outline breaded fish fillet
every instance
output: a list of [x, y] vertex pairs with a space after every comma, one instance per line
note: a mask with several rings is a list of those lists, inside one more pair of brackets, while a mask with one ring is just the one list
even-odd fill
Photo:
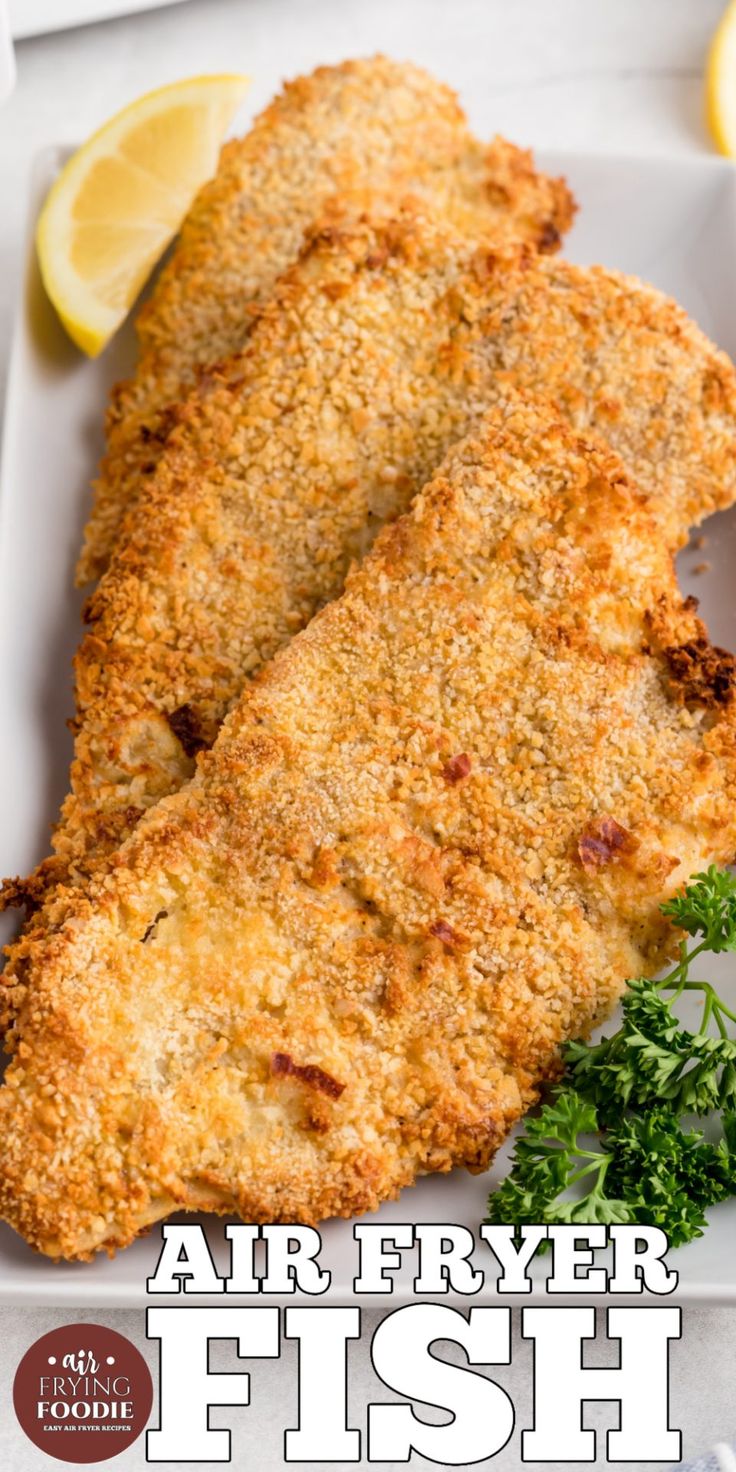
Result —
[[654, 972], [674, 944], [658, 903], [694, 870], [732, 856], [736, 845], [734, 659], [710, 647], [690, 603], [681, 601], [655, 501], [634, 487], [617, 456], [536, 407], [491, 412], [474, 438], [459, 444], [406, 516], [385, 531], [343, 594], [267, 666], [232, 713], [193, 782], [145, 816], [108, 873], [54, 901], [52, 926], [15, 948], [16, 1055], [0, 1094], [0, 1213], [41, 1252], [75, 1258], [128, 1243], [141, 1228], [179, 1206], [239, 1212], [249, 1221], [310, 1221], [371, 1210], [425, 1172], [483, 1168], [553, 1066], [560, 1041], [586, 1031], [609, 1010], [626, 976]]
[[575, 208], [565, 183], [536, 173], [529, 154], [498, 138], [487, 146], [473, 138], [454, 93], [419, 68], [378, 57], [322, 68], [289, 84], [256, 121], [248, 136], [225, 145], [217, 175], [198, 195], [173, 254], [137, 324], [141, 357], [134, 378], [116, 389], [108, 416], [108, 445], [79, 567], [80, 583], [99, 576], [108, 561], [122, 513], [137, 493], [139, 478], [152, 470], [169, 425], [165, 407], [181, 398], [201, 368], [240, 348], [248, 331], [251, 308], [266, 298], [278, 274], [296, 257], [305, 229], [323, 212], [327, 199], [336, 192], [417, 195], [468, 234], [503, 240], [525, 240], [544, 250], [555, 250]]
[[440, 225], [411, 218], [319, 234], [257, 322], [246, 350], [205, 381], [189, 400], [149, 486], [126, 523], [117, 554], [88, 607], [90, 629], [77, 658], [77, 728], [71, 788], [55, 840], [57, 855], [29, 880], [5, 886], [5, 901], [40, 900], [55, 877], [83, 875], [100, 854], [113, 849], [147, 807], [190, 777], [196, 751], [212, 743], [220, 723], [250, 676], [341, 588], [351, 559], [360, 556], [381, 524], [403, 510], [454, 441], [473, 428], [495, 394], [510, 385], [550, 396], [577, 427], [600, 427], [643, 487], [662, 501], [663, 536], [670, 547], [681, 540], [688, 525], [736, 495], [736, 381], [733, 368], [675, 305], [641, 283], [604, 270], [586, 270], [515, 247], [499, 254], [475, 249]]

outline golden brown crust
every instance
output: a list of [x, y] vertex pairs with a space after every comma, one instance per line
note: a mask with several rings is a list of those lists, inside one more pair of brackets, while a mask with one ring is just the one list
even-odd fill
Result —
[[[672, 944], [658, 902], [695, 869], [732, 856], [736, 844], [734, 702], [692, 709], [679, 699], [652, 626], [670, 647], [706, 637], [692, 606], [681, 601], [652, 500], [637, 491], [608, 447], [581, 437], [540, 408], [520, 401], [492, 411], [348, 580], [347, 590], [269, 663], [230, 716], [193, 782], [144, 817], [109, 869], [82, 890], [57, 891], [42, 930], [30, 928], [14, 949], [6, 981], [15, 1020], [14, 1055], [0, 1097], [0, 1213], [40, 1251], [73, 1258], [122, 1244], [177, 1205], [239, 1211], [250, 1220], [313, 1220], [372, 1209], [424, 1172], [482, 1168], [556, 1062], [560, 1040], [585, 1031], [609, 1009], [625, 977], [655, 970]], [[618, 862], [582, 863], [578, 843], [592, 833], [608, 840]]]
[[255, 307], [267, 297], [278, 274], [295, 258], [305, 230], [324, 210], [332, 195], [351, 193], [364, 198], [412, 196], [430, 203], [438, 214], [472, 236], [498, 240], [522, 239], [545, 250], [556, 249], [573, 216], [574, 204], [565, 183], [536, 173], [530, 155], [499, 138], [485, 146], [472, 137], [454, 93], [418, 68], [379, 56], [319, 69], [288, 84], [255, 123], [248, 137], [225, 144], [217, 176], [201, 190], [183, 227], [178, 244], [138, 322], [140, 359], [134, 378], [115, 389], [108, 416], [108, 449], [96, 488], [96, 500], [79, 567], [81, 584], [99, 576], [107, 563], [122, 515], [137, 495], [139, 479], [151, 473], [170, 426], [168, 406], [182, 397], [201, 369], [242, 347]]
[[491, 253], [468, 246], [462, 237], [411, 212], [396, 220], [320, 230], [262, 313], [246, 350], [223, 365], [177, 411], [177, 423], [153, 477], [125, 524], [116, 555], [88, 606], [89, 631], [77, 657], [77, 717], [72, 786], [55, 839], [57, 859], [32, 881], [37, 896], [66, 870], [73, 881], [115, 848], [145, 809], [188, 779], [244, 684], [342, 585], [351, 559], [359, 557], [383, 522], [401, 512], [455, 439], [472, 429], [493, 398], [518, 388], [552, 397], [578, 428], [600, 427], [656, 502], [666, 543], [679, 543], [688, 524], [733, 499], [736, 482], [736, 394], [733, 368], [673, 303], [629, 277], [537, 257], [522, 247]]

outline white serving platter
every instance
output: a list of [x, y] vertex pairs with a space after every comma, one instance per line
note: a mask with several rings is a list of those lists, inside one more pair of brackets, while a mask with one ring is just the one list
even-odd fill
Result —
[[11, 33], [17, 39], [53, 32], [84, 24], [98, 22], [134, 12], [158, 8], [175, 3], [181, 3], [181, 0], [8, 0]]
[[[133, 362], [133, 330], [126, 329], [98, 362], [85, 361], [66, 338], [43, 292], [29, 239], [27, 271], [11, 354], [0, 489], [0, 811], [0, 873], [25, 873], [47, 852], [48, 830], [64, 793], [72, 743], [63, 723], [72, 711], [70, 663], [78, 637], [80, 597], [72, 590], [72, 571], [89, 502], [88, 484], [101, 448], [101, 427], [108, 388]], [[542, 167], [567, 174], [582, 209], [566, 247], [569, 256], [580, 263], [602, 262], [642, 276], [678, 298], [711, 336], [736, 356], [736, 172], [725, 160], [633, 158], [577, 155], [539, 156]], [[103, 1307], [140, 1305], [161, 1244], [158, 1229], [115, 1258], [83, 1265], [55, 1264], [38, 1257], [10, 1230], [0, 1226], [0, 1304]], [[682, 588], [699, 596], [715, 642], [736, 649], [736, 511], [714, 518], [706, 527], [707, 549], [680, 554]], [[706, 1237], [671, 1255], [680, 1275], [679, 1300], [736, 1304], [736, 1200], [714, 1210]], [[504, 1168], [504, 1156], [487, 1176], [453, 1175], [426, 1178], [368, 1220], [384, 1223], [433, 1221], [465, 1224], [475, 1230], [483, 1219], [489, 1188]], [[349, 1299], [357, 1255], [349, 1221], [324, 1225], [322, 1262], [333, 1274], [327, 1302]], [[32, 222], [62, 154], [51, 150], [39, 158], [32, 182]], [[411, 1297], [416, 1262], [408, 1253], [391, 1297], [375, 1301], [394, 1305]], [[709, 975], [736, 998], [736, 958], [722, 957]], [[228, 1261], [222, 1221], [206, 1219], [214, 1256], [224, 1273]], [[486, 1269], [486, 1286], [474, 1303], [495, 1297], [491, 1254], [483, 1248], [477, 1262]], [[542, 1294], [549, 1263], [542, 1265], [537, 1289]], [[705, 559], [711, 571], [694, 573]]]

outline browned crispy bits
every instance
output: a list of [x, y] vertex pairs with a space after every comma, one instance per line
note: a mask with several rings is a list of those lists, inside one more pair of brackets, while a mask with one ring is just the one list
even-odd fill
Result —
[[315, 1064], [300, 1065], [294, 1062], [290, 1054], [283, 1052], [275, 1052], [271, 1060], [271, 1071], [273, 1075], [291, 1077], [320, 1092], [333, 1099], [339, 1099], [347, 1086], [335, 1080], [332, 1076]]
[[166, 718], [171, 729], [176, 736], [188, 757], [194, 757], [201, 751], [208, 749], [211, 743], [204, 733], [201, 723], [194, 708], [188, 704], [184, 704], [172, 712], [167, 713]]
[[709, 643], [704, 635], [678, 646], [670, 646], [663, 650], [673, 684], [684, 703], [702, 706], [707, 708], [722, 707], [729, 703], [736, 687], [736, 659], [733, 654]]
[[472, 765], [470, 757], [465, 753], [461, 753], [450, 758], [443, 767], [442, 774], [445, 780], [451, 785], [455, 785], [462, 781], [469, 775]]
[[578, 840], [578, 854], [584, 869], [590, 872], [635, 852], [638, 847], [638, 839], [611, 816], [603, 816], [592, 821]]
[[431, 924], [429, 928], [429, 933], [434, 937], [440, 940], [443, 944], [449, 948], [453, 948], [461, 944], [462, 938], [458, 932], [445, 920], [439, 919]]

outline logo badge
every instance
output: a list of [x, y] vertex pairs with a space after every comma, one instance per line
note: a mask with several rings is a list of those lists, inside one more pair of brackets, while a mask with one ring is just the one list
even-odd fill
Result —
[[68, 1463], [99, 1463], [125, 1451], [140, 1436], [150, 1416], [153, 1398], [153, 1386], [150, 1372], [140, 1352], [127, 1338], [104, 1326], [83, 1323], [65, 1326], [47, 1333], [31, 1346], [19, 1364], [14, 1380], [13, 1395], [16, 1416], [27, 1437], [46, 1454]]

